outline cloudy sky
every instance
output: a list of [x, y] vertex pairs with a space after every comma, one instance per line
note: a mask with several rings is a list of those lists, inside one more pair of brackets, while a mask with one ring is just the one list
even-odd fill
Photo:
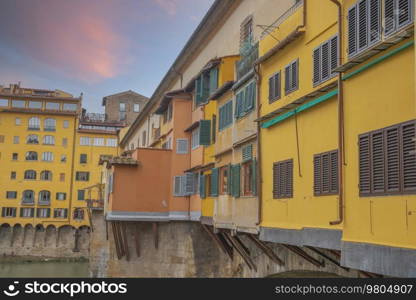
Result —
[[102, 111], [101, 100], [104, 96], [131, 89], [146, 96], [150, 96], [214, 0], [0, 0], [0, 84], [5, 85], [22, 81], [22, 86], [49, 89], [61, 89], [77, 96], [84, 92], [84, 106], [91, 112]]

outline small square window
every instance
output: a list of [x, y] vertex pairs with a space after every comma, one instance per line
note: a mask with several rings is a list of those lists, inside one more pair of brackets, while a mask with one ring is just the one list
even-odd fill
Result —
[[87, 154], [80, 154], [80, 163], [83, 164], [87, 163]]
[[15, 120], [15, 125], [21, 125], [21, 118], [18, 118], [18, 116]]
[[64, 120], [63, 123], [63, 128], [69, 128], [69, 121], [68, 120]]
[[13, 144], [19, 144], [19, 136], [14, 136], [13, 139]]
[[10, 177], [11, 180], [15, 180], [16, 178], [16, 172], [14, 171], [12, 171]]
[[16, 160], [14, 161], [18, 160], [18, 153], [13, 153], [12, 156], [12, 160]]
[[140, 111], [140, 105], [138, 104], [134, 104], [133, 109], [134, 112], [137, 113]]

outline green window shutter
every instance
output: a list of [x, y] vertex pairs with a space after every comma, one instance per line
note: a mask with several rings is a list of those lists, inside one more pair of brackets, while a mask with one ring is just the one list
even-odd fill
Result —
[[254, 80], [251, 84], [251, 90], [250, 99], [248, 107], [248, 111], [249, 110], [253, 109], [255, 104], [256, 98], [256, 83]]
[[210, 93], [210, 79], [209, 72], [207, 72], [201, 75], [202, 88], [202, 92], [201, 103], [206, 103]]
[[199, 105], [201, 103], [202, 93], [201, 84], [202, 82], [201, 77], [200, 77], [195, 80], [195, 97], [196, 105]]
[[258, 195], [257, 194], [257, 160], [255, 159], [253, 159], [252, 166], [252, 191], [254, 196]]
[[217, 197], [219, 193], [218, 189], [219, 177], [219, 170], [218, 168], [214, 168], [213, 170], [212, 168], [211, 183], [211, 194], [213, 197]]
[[227, 187], [228, 195], [231, 195], [232, 194], [231, 191], [233, 187], [232, 180], [232, 169], [233, 171], [231, 164], [228, 165], [228, 170], [227, 175], [228, 173], [227, 183]]
[[244, 162], [248, 161], [252, 159], [253, 145], [251, 144], [242, 148], [242, 161]]
[[215, 115], [213, 115], [212, 120], [212, 134], [211, 132], [212, 136], [212, 143], [215, 143], [216, 141], [217, 124], [217, 116]]
[[217, 90], [218, 86], [218, 68], [212, 68], [210, 71], [209, 80], [210, 78], [210, 94], [214, 93]]
[[244, 91], [242, 91], [238, 93], [236, 97], [236, 107], [235, 116], [237, 119], [243, 116], [244, 114]]
[[206, 197], [205, 179], [205, 175], [200, 175], [200, 182], [199, 186], [200, 190], [199, 191], [200, 197], [201, 199], [205, 199]]
[[232, 183], [232, 196], [236, 198], [239, 198], [240, 196], [240, 165], [238, 164], [233, 166], [232, 167], [232, 177], [231, 177], [233, 182]]
[[200, 138], [199, 144], [202, 145], [206, 146], [210, 145], [211, 129], [211, 120], [201, 120], [200, 123], [200, 129], [199, 140]]
[[219, 130], [221, 131], [223, 129], [224, 117], [224, 106], [222, 107], [220, 107], [219, 112]]

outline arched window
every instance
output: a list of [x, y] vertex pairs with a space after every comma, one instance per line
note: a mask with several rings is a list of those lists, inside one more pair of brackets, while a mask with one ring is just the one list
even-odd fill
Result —
[[36, 161], [38, 160], [38, 156], [37, 152], [31, 151], [30, 151], [26, 153], [26, 160], [29, 161]]
[[28, 124], [28, 129], [31, 130], [40, 130], [40, 119], [36, 117], [33, 117], [29, 119]]
[[38, 201], [39, 205], [49, 205], [50, 203], [50, 193], [51, 192], [47, 191], [44, 190], [39, 192], [39, 196]]
[[49, 118], [44, 120], [44, 130], [47, 131], [55, 131], [56, 125], [56, 120], [54, 119]]
[[49, 135], [45, 135], [43, 138], [43, 144], [48, 145], [53, 145], [55, 144], [55, 140], [54, 136]]
[[25, 190], [23, 193], [22, 199], [22, 203], [25, 204], [34, 204], [34, 191], [32, 190]]
[[48, 180], [48, 181], [52, 180], [52, 172], [47, 170], [45, 170], [41, 172], [40, 177], [41, 180]]
[[43, 152], [42, 155], [42, 160], [45, 161], [53, 161], [53, 153], [51, 152]]
[[37, 179], [36, 178], [36, 171], [32, 170], [26, 170], [24, 174], [24, 179], [33, 180]]
[[39, 139], [38, 135], [32, 134], [28, 136], [26, 140], [26, 143], [29, 144], [39, 144]]

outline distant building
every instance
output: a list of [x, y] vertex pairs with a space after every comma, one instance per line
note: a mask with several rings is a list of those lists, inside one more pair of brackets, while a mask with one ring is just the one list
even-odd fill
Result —
[[133, 122], [141, 111], [142, 111], [149, 99], [142, 95], [130, 90], [123, 92], [112, 95], [107, 96], [103, 98], [102, 105], [105, 106], [105, 113], [108, 121], [117, 121], [124, 122], [128, 126], [133, 123]]

